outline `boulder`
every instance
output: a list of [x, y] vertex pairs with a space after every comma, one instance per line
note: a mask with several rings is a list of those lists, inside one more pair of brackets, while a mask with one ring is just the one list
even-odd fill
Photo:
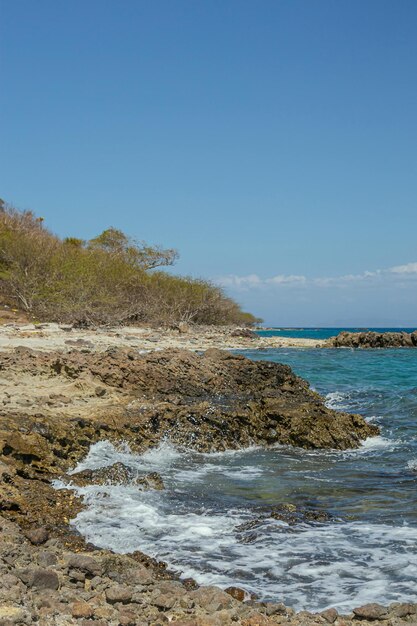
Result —
[[377, 603], [370, 603], [353, 609], [354, 616], [361, 619], [370, 620], [375, 620], [388, 619], [388, 612], [386, 608], [381, 605]]

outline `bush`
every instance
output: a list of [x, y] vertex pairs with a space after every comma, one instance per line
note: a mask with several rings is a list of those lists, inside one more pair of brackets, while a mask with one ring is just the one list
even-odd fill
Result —
[[87, 242], [75, 237], [60, 239], [44, 227], [43, 220], [30, 212], [20, 212], [0, 202], [0, 289], [3, 297], [15, 303], [17, 307], [42, 320], [87, 324], [107, 324], [140, 323], [170, 325], [184, 322], [202, 324], [230, 324], [251, 325], [258, 321], [252, 314], [242, 312], [239, 306], [218, 287], [208, 281], [171, 275], [156, 268], [172, 265], [178, 256], [176, 251], [133, 241], [120, 230], [109, 228], [95, 238]]

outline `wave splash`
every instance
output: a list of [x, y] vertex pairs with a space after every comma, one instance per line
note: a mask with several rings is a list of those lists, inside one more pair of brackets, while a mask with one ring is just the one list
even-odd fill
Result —
[[[94, 445], [85, 459], [73, 471], [98, 468], [121, 462], [141, 472], [158, 471], [162, 476], [167, 490], [142, 492], [134, 485], [113, 485], [77, 487], [77, 492], [85, 498], [86, 507], [72, 522], [76, 529], [96, 546], [124, 553], [139, 550], [166, 562], [185, 577], [193, 577], [199, 584], [238, 585], [256, 593], [262, 598], [280, 601], [297, 609], [321, 610], [332, 605], [343, 611], [368, 602], [412, 601], [415, 595], [415, 581], [417, 577], [417, 527], [357, 521], [310, 524], [305, 523], [294, 526], [269, 518], [258, 524], [254, 533], [240, 533], [237, 527], [256, 518], [256, 508], [243, 504], [238, 495], [248, 484], [253, 488], [265, 472], [270, 471], [266, 465], [253, 462], [267, 455], [268, 451], [250, 450], [212, 455], [184, 452], [166, 443], [141, 455], [133, 454], [125, 443], [117, 447], [104, 440]], [[56, 488], [65, 486], [57, 481]]]

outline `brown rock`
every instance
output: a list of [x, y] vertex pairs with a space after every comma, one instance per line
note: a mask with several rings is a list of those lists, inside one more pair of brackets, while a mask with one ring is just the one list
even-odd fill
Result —
[[321, 612], [320, 615], [328, 622], [332, 624], [337, 620], [338, 614], [337, 610], [334, 608], [330, 608]]
[[94, 609], [87, 602], [83, 601], [78, 601], [73, 603], [71, 609], [71, 613], [74, 618], [91, 618], [94, 614]]
[[167, 610], [172, 608], [176, 602], [176, 598], [174, 594], [169, 594], [161, 593], [152, 600], [152, 604], [162, 610]]
[[403, 618], [417, 613], [417, 605], [410, 603], [400, 603], [390, 607], [390, 614], [394, 616], [399, 618]]
[[57, 590], [59, 586], [59, 581], [58, 576], [56, 572], [52, 570], [41, 569], [37, 569], [32, 571], [29, 577], [28, 583], [30, 587], [33, 587], [39, 590], [44, 590], [48, 589], [53, 590]]
[[232, 586], [225, 589], [225, 592], [231, 596], [235, 599], [241, 602], [245, 602], [243, 601], [248, 600], [252, 597], [251, 596], [247, 591], [241, 588]]
[[388, 617], [387, 609], [381, 605], [376, 603], [371, 603], [355, 608], [353, 610], [354, 616], [361, 619], [374, 620], [383, 619], [387, 619]]
[[106, 589], [105, 593], [107, 602], [111, 604], [118, 603], [116, 602], [126, 603], [130, 602], [132, 598], [132, 589], [124, 585], [116, 585]]
[[209, 587], [201, 587], [195, 591], [191, 592], [190, 596], [197, 605], [207, 610], [208, 613], [212, 613], [224, 609], [230, 609], [233, 605], [233, 601], [230, 595], [215, 587], [207, 586]]
[[37, 529], [26, 530], [25, 535], [30, 542], [35, 545], [40, 545], [44, 543], [49, 539], [49, 535], [48, 531], [44, 528], [35, 528]]
[[43, 550], [45, 551], [40, 551], [37, 557], [38, 564], [41, 566], [46, 567], [52, 566], [57, 564], [57, 556], [53, 553], [49, 551]]
[[90, 556], [81, 554], [74, 554], [69, 557], [67, 561], [68, 567], [80, 570], [92, 576], [100, 576], [103, 569], [101, 564], [94, 558]]

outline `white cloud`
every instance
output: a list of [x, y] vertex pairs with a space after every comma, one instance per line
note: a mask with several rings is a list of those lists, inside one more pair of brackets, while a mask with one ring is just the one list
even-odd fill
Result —
[[280, 274], [267, 278], [262, 278], [256, 274], [250, 274], [245, 276], [229, 275], [217, 278], [216, 282], [222, 286], [241, 291], [246, 291], [252, 289], [262, 289], [274, 287], [279, 288], [289, 286], [306, 286], [310, 285], [323, 288], [330, 287], [342, 287], [355, 284], [370, 284], [385, 281], [387, 282], [395, 280], [399, 275], [410, 279], [417, 278], [417, 262], [396, 266], [386, 269], [379, 269], [372, 271], [367, 270], [359, 274], [350, 274], [332, 277], [318, 277], [308, 278], [303, 275], [290, 275]]
[[413, 262], [415, 263], [410, 263], [403, 265], [396, 266], [389, 269], [390, 272], [396, 274], [417, 274], [417, 262]]
[[304, 283], [308, 280], [304, 275], [277, 275], [264, 281], [267, 284], [274, 284], [281, 285], [285, 284]]

